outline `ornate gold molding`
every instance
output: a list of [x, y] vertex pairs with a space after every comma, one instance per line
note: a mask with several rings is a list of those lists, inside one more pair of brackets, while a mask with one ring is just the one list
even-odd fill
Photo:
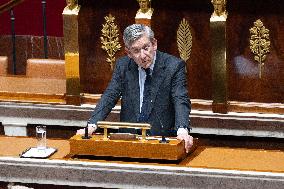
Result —
[[121, 47], [118, 36], [119, 36], [118, 31], [119, 31], [117, 25], [116, 26], [114, 22], [115, 18], [110, 13], [109, 15], [104, 17], [106, 21], [105, 24], [102, 25], [103, 27], [101, 31], [102, 31], [102, 36], [100, 37], [102, 45], [101, 48], [106, 51], [108, 56], [106, 60], [109, 64], [110, 63], [111, 68], [113, 71], [115, 60], [115, 54]]
[[249, 30], [251, 35], [250, 40], [250, 46], [251, 52], [255, 55], [254, 58], [258, 63], [259, 65], [259, 78], [261, 78], [265, 59], [266, 59], [267, 55], [270, 51], [270, 47], [269, 30], [265, 28], [265, 27], [260, 19], [259, 19], [254, 22], [254, 26]]
[[184, 17], [183, 19], [179, 25], [179, 27], [177, 31], [177, 43], [178, 49], [181, 59], [182, 59], [186, 62], [190, 57], [192, 45], [192, 35], [190, 29], [190, 27], [188, 22]]

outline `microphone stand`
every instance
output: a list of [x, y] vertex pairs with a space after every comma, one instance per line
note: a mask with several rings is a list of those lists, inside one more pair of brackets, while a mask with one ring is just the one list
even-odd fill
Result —
[[162, 139], [158, 142], [161, 143], [170, 143], [168, 142], [170, 141], [166, 140], [165, 133], [163, 125], [162, 126]]
[[86, 127], [85, 128], [85, 132], [83, 137], [82, 135], [82, 139], [88, 139], [92, 138], [92, 137], [88, 135], [88, 123]]
[[161, 143], [169, 143], [168, 139], [167, 141], [164, 135], [162, 135], [162, 139], [158, 142]]
[[155, 112], [161, 126], [162, 132], [162, 139], [158, 142], [161, 143], [170, 143], [168, 142], [170, 141], [166, 140], [165, 135], [164, 125], [163, 125], [159, 115]]

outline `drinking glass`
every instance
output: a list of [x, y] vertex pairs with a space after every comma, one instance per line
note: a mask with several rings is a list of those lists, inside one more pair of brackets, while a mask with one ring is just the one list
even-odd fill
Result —
[[37, 147], [39, 150], [44, 149], [42, 150], [46, 149], [46, 126], [42, 126], [42, 125], [40, 126], [36, 126], [36, 133], [37, 143]]

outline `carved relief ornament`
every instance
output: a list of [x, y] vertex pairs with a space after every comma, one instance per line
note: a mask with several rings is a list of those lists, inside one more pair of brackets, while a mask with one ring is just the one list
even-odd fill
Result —
[[100, 37], [102, 45], [101, 48], [106, 51], [108, 56], [106, 60], [110, 65], [112, 70], [113, 70], [115, 62], [115, 54], [119, 49], [120, 51], [121, 46], [119, 42], [119, 38], [118, 37], [119, 35], [118, 30], [119, 32], [117, 25], [116, 26], [114, 22], [115, 18], [110, 13], [109, 15], [104, 17], [106, 22], [102, 25], [103, 27], [101, 31], [102, 31], [102, 36]]
[[180, 56], [181, 60], [182, 59], [186, 62], [190, 57], [192, 45], [192, 36], [189, 23], [188, 22], [185, 18], [183, 18], [179, 25], [177, 32], [177, 43], [178, 49]]
[[270, 47], [269, 30], [265, 28], [265, 27], [260, 19], [259, 19], [254, 22], [254, 26], [249, 30], [251, 35], [250, 40], [250, 46], [251, 52], [255, 55], [254, 58], [258, 63], [259, 67], [259, 78], [261, 78], [265, 59], [266, 59], [267, 55], [270, 51]]

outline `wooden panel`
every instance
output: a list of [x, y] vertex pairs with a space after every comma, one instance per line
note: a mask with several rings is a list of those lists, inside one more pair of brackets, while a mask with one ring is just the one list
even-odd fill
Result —
[[[228, 73], [229, 101], [261, 102], [270, 103], [284, 103], [284, 13], [283, 9], [284, 5], [284, 1], [278, 0], [229, 0], [227, 3], [228, 16], [227, 23]], [[192, 28], [193, 43], [191, 57], [187, 62], [188, 80], [190, 96], [193, 99], [199, 99], [210, 100], [212, 95], [211, 50], [209, 19], [213, 10], [210, 0], [156, 0], [151, 3], [154, 10], [152, 21], [152, 27], [158, 40], [158, 48], [162, 51], [168, 52], [177, 56], [178, 54], [176, 43], [176, 30], [182, 18], [186, 18]], [[135, 14], [139, 7], [137, 2], [133, 0], [125, 0], [121, 1], [113, 0], [80, 0], [81, 8], [79, 19], [80, 73], [81, 78], [82, 92], [97, 94], [101, 94], [105, 89], [111, 77], [112, 71], [106, 61], [106, 54], [101, 48], [100, 40], [102, 25], [105, 22], [104, 17], [110, 13], [116, 18], [115, 22], [120, 30], [120, 43], [123, 44], [122, 37], [122, 32], [127, 25], [134, 23]], [[249, 30], [256, 19], [261, 19], [266, 27], [270, 31], [271, 47], [271, 51], [266, 60], [262, 79], [258, 78], [257, 64], [253, 59], [253, 55], [250, 51], [249, 46]], [[26, 62], [26, 58], [42, 58], [43, 54], [43, 37], [27, 36], [16, 36], [17, 62], [17, 74], [25, 74]], [[58, 37], [49, 37], [49, 58], [64, 58], [62, 38]], [[0, 36], [0, 55], [4, 55], [9, 57], [9, 64], [8, 69], [11, 74], [11, 36]], [[123, 47], [115, 56], [118, 57], [124, 55]]]
[[[284, 103], [284, 13], [283, 9], [284, 5], [284, 1], [280, 0], [227, 0], [228, 17], [227, 24], [228, 71], [229, 101], [235, 101], [277, 103]], [[178, 56], [176, 44], [176, 30], [181, 19], [186, 18], [192, 27], [193, 43], [191, 57], [187, 62], [188, 80], [190, 97], [194, 99], [199, 99], [210, 100], [212, 95], [211, 64], [211, 52], [209, 20], [210, 16], [213, 11], [213, 7], [210, 0], [156, 0], [151, 3], [154, 10], [152, 23], [152, 27], [156, 34], [159, 49]], [[127, 25], [134, 23], [135, 14], [139, 7], [137, 2], [133, 0], [82, 0], [80, 2], [82, 8], [79, 17], [79, 23], [80, 65], [82, 92], [97, 94], [101, 94], [105, 89], [111, 77], [112, 72], [109, 65], [106, 62], [106, 54], [101, 48], [100, 40], [102, 25], [104, 22], [104, 17], [110, 13], [117, 18], [115, 21], [120, 31], [120, 43], [123, 44], [122, 37], [122, 32]], [[257, 64], [253, 59], [253, 55], [250, 51], [249, 46], [249, 30], [256, 19], [261, 19], [266, 27], [270, 30], [271, 47], [271, 51], [266, 60], [262, 79], [258, 78]], [[42, 58], [43, 54], [43, 37], [28, 36], [16, 36], [17, 62], [17, 74], [24, 74], [26, 66], [26, 59], [31, 58]], [[55, 58], [64, 59], [64, 54], [63, 45], [61, 37], [49, 37], [49, 58]], [[9, 57], [8, 71], [12, 73], [11, 36], [3, 34], [0, 38], [0, 55], [4, 55]], [[123, 46], [121, 50], [117, 53], [116, 58], [124, 55]]]
[[187, 60], [187, 77], [189, 93], [191, 98], [204, 99], [211, 99], [212, 90], [211, 67], [211, 56], [210, 33], [209, 18], [210, 20], [210, 5], [208, 1], [192, 0], [194, 1], [182, 0], [175, 1], [169, 0], [159, 0], [157, 1], [153, 1], [152, 5], [155, 10], [153, 16], [153, 25], [152, 27], [156, 35], [158, 42], [158, 48], [162, 51], [167, 52], [176, 56], [179, 57], [179, 55], [176, 40], [176, 32], [182, 19], [185, 18], [191, 27], [192, 39], [192, 51], [189, 60]]
[[61, 79], [65, 80], [66, 79], [65, 72], [65, 62], [64, 60], [54, 59], [28, 59], [27, 62], [26, 75], [27, 77], [36, 78], [58, 79]]
[[[174, 167], [177, 166], [188, 167], [186, 166], [195, 167], [211, 168], [224, 169], [243, 170], [252, 171], [279, 172], [284, 173], [284, 164], [282, 163], [284, 160], [284, 154], [283, 149], [278, 150], [274, 150], [264, 149], [262, 147], [251, 149], [246, 148], [226, 147], [199, 146], [196, 150], [185, 159], [181, 162], [174, 165], [172, 164], [163, 164]], [[36, 138], [16, 137], [10, 137], [0, 136], [0, 156], [7, 156], [18, 157], [21, 152], [27, 148], [36, 145]], [[48, 140], [47, 145], [58, 149], [57, 153], [51, 156], [50, 159], [64, 159], [70, 150], [69, 145], [69, 141], [65, 140]], [[86, 160], [88, 161], [92, 161], [103, 162], [98, 160]], [[136, 162], [136, 164], [145, 164], [147, 163], [142, 163]], [[124, 163], [129, 163], [133, 164], [133, 162], [124, 162]], [[7, 148], [8, 145], [11, 148]], [[85, 159], [80, 161], [86, 161]], [[115, 163], [121, 163], [120, 161]]]
[[115, 18], [115, 23], [118, 27], [119, 31], [119, 41], [122, 46], [121, 50], [116, 54], [116, 58], [124, 55], [124, 49], [122, 37], [122, 33], [125, 27], [135, 22], [135, 15], [138, 8], [138, 2], [131, 0], [116, 1], [118, 0], [88, 0], [82, 2], [81, 8], [79, 16], [79, 41], [80, 63], [80, 76], [81, 84], [83, 92], [89, 93], [98, 94], [102, 93], [105, 89], [111, 77], [112, 73], [110, 66], [106, 61], [107, 56], [105, 51], [101, 49], [101, 40], [100, 40], [102, 25], [105, 21], [104, 17], [111, 13]]
[[31, 102], [38, 103], [61, 103], [65, 104], [65, 99], [66, 83], [65, 79], [53, 79], [33, 78], [29, 78], [21, 76], [8, 76], [6, 77], [0, 77], [0, 100], [3, 101]]
[[[25, 74], [26, 72], [26, 63], [27, 59], [32, 58], [44, 58], [43, 51], [43, 37], [41, 36], [21, 35], [17, 35], [16, 38], [16, 73], [19, 74]], [[63, 60], [64, 58], [64, 49], [63, 38], [61, 37], [50, 37], [52, 36], [48, 37], [48, 58], [59, 59]], [[8, 73], [11, 74], [13, 73], [12, 66], [12, 59], [13, 61], [12, 52], [12, 41], [11, 36], [7, 35], [0, 35], [0, 56], [8, 56]]]
[[267, 150], [257, 149], [235, 148], [215, 147], [205, 146], [200, 146], [194, 153], [193, 151], [192, 157], [182, 163], [192, 167], [197, 167], [219, 169], [241, 170], [252, 171], [277, 172], [284, 172], [284, 163], [280, 163], [284, 161], [284, 152], [280, 150]]
[[[229, 78], [229, 100], [239, 101], [268, 102], [277, 102], [284, 103], [284, 30], [284, 13], [283, 9], [284, 5], [284, 1], [278, 0], [251, 0], [249, 1], [231, 0], [228, 5], [229, 16], [227, 21], [228, 47], [228, 66], [229, 70], [228, 74]], [[270, 30], [271, 50], [270, 54], [266, 58], [262, 80], [258, 78], [258, 64], [254, 59], [249, 47], [249, 41], [250, 35], [249, 30], [257, 19], [261, 19], [265, 27]]]
[[6, 76], [7, 74], [8, 68], [7, 70], [8, 66], [8, 57], [6, 56], [0, 56], [0, 76]]
[[5, 77], [0, 77], [0, 83], [1, 83], [0, 87], [0, 91], [4, 92], [17, 93], [17, 92], [22, 93], [27, 93], [34, 94], [38, 93], [45, 94], [64, 94], [66, 90], [66, 83], [65, 79], [50, 79], [34, 78], [30, 78], [19, 76], [9, 76]]
[[176, 160], [183, 159], [186, 155], [184, 147], [184, 141], [180, 141], [175, 139], [170, 140], [169, 143], [159, 143], [159, 139], [151, 140], [136, 140], [132, 141], [120, 140], [104, 140], [102, 135], [93, 135], [91, 139], [86, 140], [81, 138], [81, 135], [74, 135], [70, 140], [70, 155], [83, 155], [104, 156], [119, 157], [138, 158], [155, 159]]
[[[158, 49], [162, 51], [170, 53], [174, 55], [179, 56], [176, 43], [176, 31], [182, 18], [186, 18], [192, 27], [193, 43], [191, 57], [187, 62], [188, 79], [191, 98], [211, 99], [211, 67], [210, 60], [209, 29], [210, 10], [207, 1], [186, 1], [158, 0], [152, 2], [152, 7], [155, 9], [152, 20], [152, 27], [158, 40]], [[97, 1], [95, 0], [90, 0], [86, 1], [82, 1], [82, 7], [79, 18], [79, 30], [80, 40], [79, 44], [80, 48], [80, 73], [83, 92], [99, 94], [104, 91], [111, 77], [112, 72], [109, 65], [106, 62], [106, 54], [101, 48], [101, 44], [100, 40], [102, 25], [105, 22], [104, 17], [110, 13], [116, 17], [115, 23], [117, 24], [120, 31], [119, 36], [121, 45], [123, 44], [122, 33], [126, 26], [134, 23], [135, 14], [138, 9], [138, 2], [131, 0], [118, 1], [112, 0]], [[124, 55], [124, 47], [116, 54], [116, 58]]]
[[[242, 0], [232, 0], [227, 3], [228, 16], [227, 23], [227, 45], [229, 100], [238, 101], [274, 103], [284, 103], [284, 62], [284, 21], [283, 12], [284, 2], [280, 0], [252, 0], [248, 1]], [[180, 21], [183, 17], [187, 19], [192, 28], [193, 43], [191, 57], [187, 62], [188, 79], [190, 96], [193, 99], [201, 99], [210, 100], [212, 95], [211, 46], [209, 20], [214, 7], [209, 0], [191, 0], [193, 1], [181, 0], [176, 1], [168, 0], [158, 0], [152, 2], [154, 13], [152, 19], [152, 27], [158, 40], [158, 48], [162, 51], [168, 52], [177, 56], [178, 54], [176, 43], [176, 31]], [[112, 72], [106, 62], [105, 52], [102, 51], [99, 37], [101, 28], [104, 21], [103, 17], [111, 12], [116, 18], [116, 22], [120, 30], [120, 41], [122, 44], [122, 32], [125, 26], [134, 23], [134, 17], [138, 7], [137, 2], [128, 0], [119, 2], [112, 0], [99, 1], [91, 0], [89, 1], [82, 1], [82, 8], [80, 16], [80, 57], [81, 81], [83, 92], [99, 94], [103, 92], [107, 85], [111, 77]], [[264, 24], [270, 31], [271, 51], [266, 60], [262, 79], [258, 78], [257, 64], [253, 59], [253, 55], [250, 51], [249, 46], [249, 30], [253, 25], [255, 20], [261, 18]], [[116, 56], [118, 57], [124, 54], [122, 49]]]
[[[21, 137], [7, 137], [1, 136], [0, 139], [0, 156], [17, 157], [25, 150], [31, 147], [35, 147], [37, 143], [37, 139], [33, 138]], [[58, 149], [58, 151], [49, 158], [52, 159], [56, 159], [65, 157], [69, 152], [70, 150], [69, 145], [69, 141], [65, 140], [57, 140], [53, 139], [53, 140], [48, 139], [47, 141], [47, 145], [48, 147], [52, 147]]]

